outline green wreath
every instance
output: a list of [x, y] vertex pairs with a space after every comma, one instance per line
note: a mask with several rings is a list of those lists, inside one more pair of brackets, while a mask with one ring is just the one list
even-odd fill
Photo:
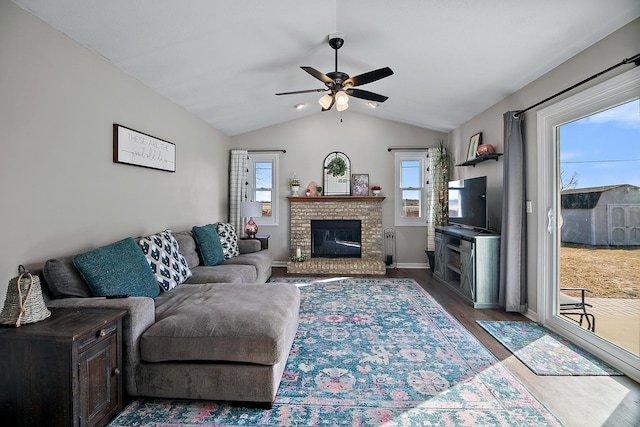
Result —
[[335, 177], [341, 176], [345, 174], [346, 170], [346, 162], [340, 157], [336, 156], [328, 163], [327, 168], [328, 173]]

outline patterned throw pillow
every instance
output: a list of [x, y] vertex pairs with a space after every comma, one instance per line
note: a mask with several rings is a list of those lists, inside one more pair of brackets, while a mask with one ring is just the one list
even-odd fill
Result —
[[236, 232], [234, 227], [231, 223], [227, 223], [217, 222], [216, 225], [216, 229], [220, 239], [222, 245], [224, 257], [225, 259], [229, 259], [236, 256], [240, 255], [238, 244], [238, 240]]
[[186, 260], [180, 253], [178, 244], [170, 229], [160, 233], [141, 238], [138, 243], [148, 262], [157, 280], [160, 287], [164, 292], [169, 291], [182, 283], [192, 276]]

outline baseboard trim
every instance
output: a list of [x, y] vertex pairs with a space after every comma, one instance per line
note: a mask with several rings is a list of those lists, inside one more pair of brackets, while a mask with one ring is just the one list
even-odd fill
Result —
[[[395, 267], [399, 268], [412, 269], [429, 269], [429, 265], [426, 263], [400, 263]], [[287, 262], [289, 261], [273, 261], [272, 264], [273, 267], [287, 267]], [[388, 265], [387, 268], [389, 268]]]
[[398, 268], [413, 269], [429, 269], [429, 267], [427, 263], [399, 263], [395, 266]]
[[536, 311], [533, 311], [529, 309], [527, 309], [527, 310], [523, 315], [529, 319], [535, 322], [538, 322], [538, 316]]

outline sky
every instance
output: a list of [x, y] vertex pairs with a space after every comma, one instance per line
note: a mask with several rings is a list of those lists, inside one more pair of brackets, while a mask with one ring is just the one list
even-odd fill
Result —
[[584, 188], [608, 185], [627, 184], [640, 186], [640, 102], [638, 99], [564, 125], [560, 126], [560, 153], [562, 178], [566, 183], [576, 173], [577, 185], [573, 188]]

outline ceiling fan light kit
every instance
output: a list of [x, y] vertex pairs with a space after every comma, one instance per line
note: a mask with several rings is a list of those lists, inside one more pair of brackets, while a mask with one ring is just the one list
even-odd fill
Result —
[[335, 71], [329, 72], [325, 74], [309, 66], [301, 66], [302, 69], [312, 76], [324, 83], [326, 87], [325, 89], [315, 89], [278, 93], [275, 95], [286, 95], [330, 91], [330, 94], [323, 95], [318, 101], [322, 107], [322, 111], [329, 111], [335, 103], [337, 111], [343, 111], [347, 109], [350, 96], [368, 101], [370, 106], [379, 106], [379, 103], [386, 101], [389, 97], [360, 89], [354, 89], [355, 87], [370, 83], [394, 74], [390, 68], [386, 67], [364, 73], [354, 77], [351, 77], [346, 73], [338, 71], [338, 51], [344, 43], [343, 33], [333, 33], [328, 36], [329, 45], [335, 50]]
[[319, 104], [322, 106], [323, 110], [323, 111], [329, 109], [332, 103], [333, 99], [331, 95], [325, 94], [319, 100]]
[[344, 105], [348, 104], [348, 99], [349, 101], [348, 95], [343, 91], [338, 91], [335, 95], [335, 97], [337, 105]]

